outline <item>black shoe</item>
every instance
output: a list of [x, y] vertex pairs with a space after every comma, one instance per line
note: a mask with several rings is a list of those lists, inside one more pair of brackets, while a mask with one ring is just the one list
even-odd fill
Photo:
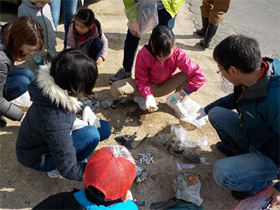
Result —
[[0, 120], [0, 126], [1, 128], [6, 126], [7, 122], [1, 115]]
[[239, 201], [253, 196], [257, 194], [255, 194], [246, 192], [247, 191], [236, 191], [232, 190], [231, 193], [234, 198]]
[[208, 26], [206, 33], [203, 40], [199, 43], [202, 47], [207, 48], [209, 48], [210, 44], [211, 41], [217, 30], [218, 26], [219, 25], [211, 24], [211, 22]]
[[232, 151], [228, 149], [224, 146], [222, 142], [218, 142], [217, 144], [216, 142], [216, 147], [218, 151], [228, 157], [235, 156], [235, 153]]
[[196, 32], [196, 34], [200, 36], [204, 36], [206, 33], [207, 28], [209, 23], [208, 22], [208, 18], [206, 18], [202, 17], [202, 28], [201, 29], [197, 29]]

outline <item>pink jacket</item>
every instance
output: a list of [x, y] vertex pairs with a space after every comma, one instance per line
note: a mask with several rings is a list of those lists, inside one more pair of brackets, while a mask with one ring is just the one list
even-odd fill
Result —
[[[89, 41], [87, 40], [83, 42], [77, 42], [74, 37], [73, 30], [73, 29], [74, 23], [70, 24], [67, 36], [67, 47], [76, 48], [80, 49], [81, 45], [87, 41]], [[102, 35], [100, 39], [102, 41], [103, 45], [103, 49], [101, 55], [104, 61], [105, 60], [107, 56], [108, 46], [108, 41], [103, 32]], [[99, 33], [97, 27], [95, 27], [95, 31], [92, 35], [93, 39], [94, 38], [99, 36]], [[91, 38], [90, 36], [89, 40], [90, 38]]]
[[191, 93], [196, 91], [205, 83], [206, 79], [202, 71], [199, 66], [190, 59], [183, 50], [176, 46], [174, 48], [172, 55], [168, 59], [163, 62], [156, 60], [154, 56], [150, 53], [146, 47], [144, 46], [138, 53], [136, 61], [135, 70], [135, 83], [137, 86], [141, 97], [145, 98], [149, 95], [153, 95], [151, 88], [151, 84], [162, 84], [174, 75], [176, 70], [178, 68], [188, 76], [188, 81], [184, 87]]

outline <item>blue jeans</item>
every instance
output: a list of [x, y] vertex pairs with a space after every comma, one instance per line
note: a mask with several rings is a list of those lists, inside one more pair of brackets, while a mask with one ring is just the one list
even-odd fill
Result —
[[62, 1], [63, 1], [63, 5], [64, 23], [64, 30], [65, 34], [64, 43], [65, 47], [67, 44], [67, 39], [68, 29], [72, 19], [73, 15], [76, 13], [77, 9], [78, 0], [53, 0], [53, 1], [49, 3], [51, 8], [52, 15], [54, 22], [55, 27], [56, 29], [59, 23], [60, 14], [61, 2]]
[[33, 80], [34, 76], [33, 72], [30, 69], [22, 67], [13, 67], [11, 71], [8, 73], [7, 78], [5, 83], [6, 85], [6, 90], [7, 92], [5, 96], [6, 100], [9, 101], [13, 100], [17, 98], [23, 94], [27, 91], [27, 87], [29, 83]]
[[215, 180], [221, 186], [237, 191], [245, 191], [249, 193], [255, 194], [257, 193], [267, 186], [272, 183], [272, 180], [276, 179], [278, 173], [278, 169], [275, 163], [267, 156], [251, 146], [248, 141], [244, 130], [240, 127], [241, 121], [239, 118], [238, 114], [230, 110], [220, 107], [214, 107], [208, 112], [209, 121], [216, 130], [222, 142], [226, 148], [231, 150], [237, 155], [218, 160], [213, 164], [212, 173]]
[[[140, 39], [140, 38], [133, 36], [129, 30], [127, 30], [127, 33], [124, 46], [124, 52], [123, 67], [127, 73], [132, 71], [133, 64], [136, 54]], [[160, 25], [166, 25], [171, 29], [173, 29], [175, 24], [175, 16], [173, 19], [172, 16], [164, 9], [160, 9], [162, 10], [158, 10], [159, 24]]]
[[[76, 130], [72, 133], [73, 143], [74, 146], [76, 150], [77, 161], [81, 162], [87, 158], [97, 146], [99, 142], [104, 140], [108, 138], [111, 134], [111, 130], [108, 122], [106, 121], [100, 120], [101, 127], [97, 129], [93, 126], [86, 126], [78, 130]], [[38, 171], [47, 172], [53, 170], [57, 168], [51, 154], [47, 154], [45, 158], [45, 164], [40, 167], [34, 169]]]

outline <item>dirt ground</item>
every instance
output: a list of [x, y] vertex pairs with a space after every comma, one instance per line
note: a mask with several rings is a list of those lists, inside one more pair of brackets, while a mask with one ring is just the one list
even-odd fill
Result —
[[[191, 169], [178, 170], [175, 161], [175, 157], [163, 149], [154, 146], [153, 142], [157, 139], [159, 134], [169, 134], [171, 124], [179, 125], [180, 121], [172, 110], [164, 103], [165, 98], [157, 98], [159, 108], [157, 112], [138, 115], [131, 114], [138, 107], [133, 102], [125, 107], [120, 106], [116, 109], [108, 108], [97, 108], [96, 113], [102, 119], [109, 120], [113, 132], [109, 139], [99, 145], [117, 144], [114, 138], [120, 135], [137, 133], [137, 138], [132, 144], [135, 149], [130, 150], [136, 160], [139, 153], [151, 153], [154, 158], [154, 164], [138, 164], [149, 171], [149, 177], [139, 185], [134, 183], [131, 189], [133, 196], [138, 201], [145, 201], [146, 206], [139, 206], [139, 209], [147, 210], [152, 202], [165, 201], [174, 196], [172, 182], [181, 171], [199, 173], [201, 184], [200, 194], [203, 200], [202, 205], [205, 210], [233, 209], [238, 202], [231, 196], [230, 191], [217, 185], [212, 177], [211, 168], [215, 160], [223, 158], [223, 155], [219, 154], [215, 148], [215, 144], [219, 140], [217, 134], [209, 123], [198, 129], [187, 128], [192, 141], [196, 141], [203, 136], [207, 136], [208, 144], [200, 153], [211, 165], [199, 165]], [[64, 179], [49, 179], [45, 173], [41, 173], [24, 167], [17, 162], [15, 152], [15, 144], [20, 123], [8, 120], [8, 125], [0, 130], [1, 157], [0, 204], [0, 209], [29, 209], [48, 196], [59, 192], [70, 191], [74, 188], [83, 189], [83, 183]], [[109, 45], [107, 60], [99, 68], [99, 77], [94, 91], [98, 100], [111, 99], [109, 79], [121, 66], [123, 57], [123, 47], [127, 29], [126, 25], [127, 20], [124, 14], [122, 1], [101, 0], [103, 1], [90, 1], [85, 5], [93, 10], [97, 19], [101, 22], [103, 31], [108, 39]], [[221, 76], [216, 74], [217, 66], [212, 58], [212, 49], [203, 50], [198, 44], [200, 38], [193, 33], [196, 29], [192, 15], [188, 8], [188, 3], [184, 3], [176, 19], [174, 31], [176, 38], [176, 44], [184, 50], [190, 57], [194, 61], [200, 65], [206, 75], [207, 81], [196, 93], [191, 94], [190, 98], [204, 106], [216, 99], [227, 94], [222, 90], [223, 82]], [[1, 24], [16, 18], [17, 6], [2, 4]], [[62, 50], [64, 34], [62, 20], [57, 31], [58, 52]], [[29, 57], [25, 62], [18, 65], [28, 67], [35, 72], [36, 66]], [[150, 33], [141, 38], [139, 49], [147, 42]], [[116, 128], [121, 128], [121, 132], [114, 132]], [[147, 134], [146, 140], [139, 144]]]

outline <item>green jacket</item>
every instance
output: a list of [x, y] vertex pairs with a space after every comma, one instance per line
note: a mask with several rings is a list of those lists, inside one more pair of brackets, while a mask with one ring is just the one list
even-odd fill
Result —
[[[165, 8], [169, 13], [172, 17], [173, 18], [179, 11], [184, 1], [185, 0], [162, 0], [162, 2]], [[134, 6], [135, 2], [135, 0], [123, 0], [124, 6], [126, 10]], [[129, 20], [133, 22], [134, 21], [136, 21], [136, 14], [132, 14], [130, 11], [129, 14], [127, 14]], [[142, 0], [138, 0], [140, 1]]]

